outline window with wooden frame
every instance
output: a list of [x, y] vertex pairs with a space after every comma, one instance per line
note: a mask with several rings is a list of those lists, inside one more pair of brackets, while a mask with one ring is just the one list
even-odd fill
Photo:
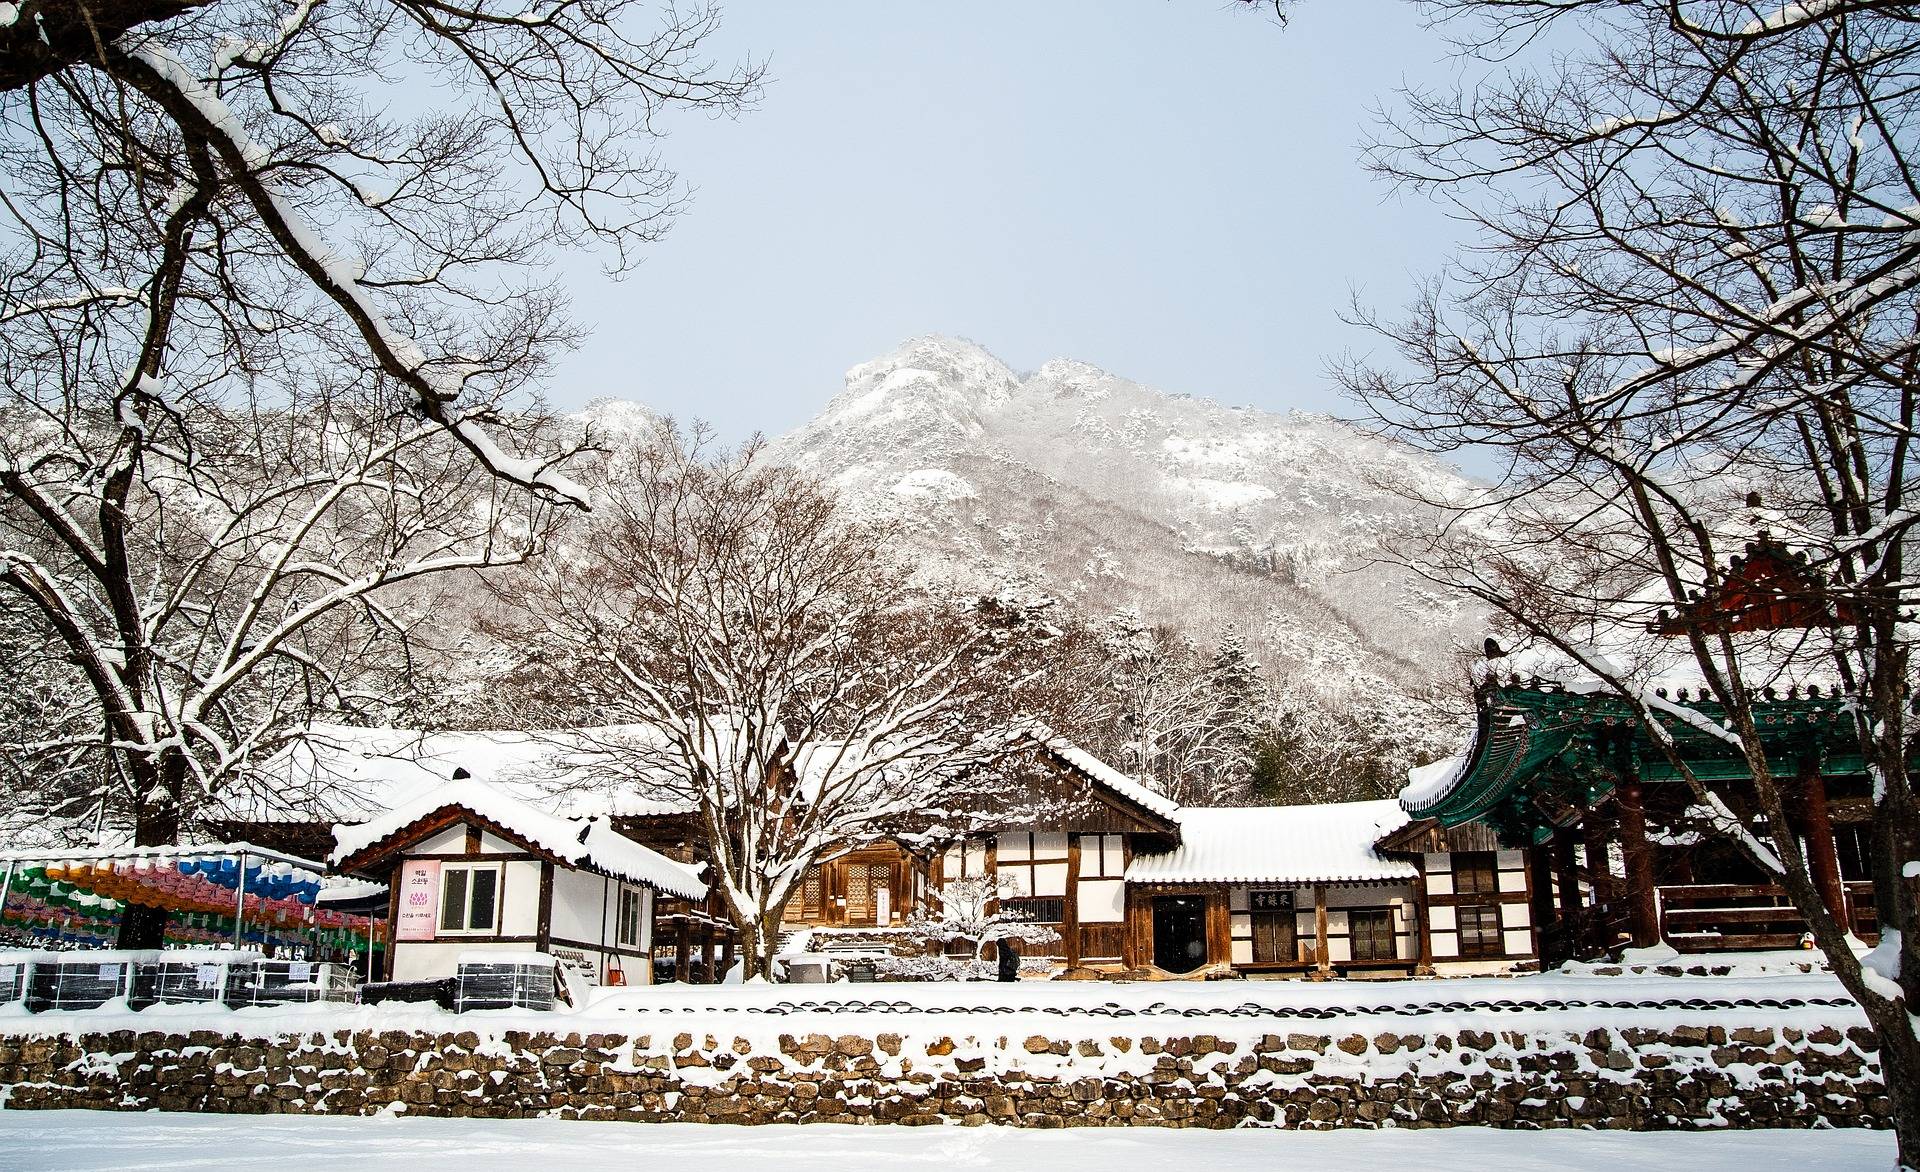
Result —
[[1252, 962], [1258, 964], [1288, 964], [1297, 960], [1296, 925], [1293, 890], [1257, 890], [1249, 891], [1249, 905], [1252, 935]]
[[1500, 957], [1505, 955], [1498, 904], [1458, 906], [1456, 910], [1459, 953], [1464, 958]]
[[624, 885], [620, 888], [616, 924], [616, 941], [620, 946], [638, 948], [643, 946], [645, 939], [645, 927], [644, 913], [646, 903], [644, 893], [639, 889]]
[[1120, 879], [1124, 877], [1125, 856], [1123, 835], [1114, 834], [1079, 834], [1078, 879]]
[[[998, 835], [996, 869], [1010, 897], [1065, 897], [1068, 878], [1068, 857], [1067, 834], [1060, 832], [1014, 832]], [[1055, 919], [1038, 922], [1060, 922]]]
[[1496, 853], [1489, 851], [1455, 852], [1452, 856], [1452, 867], [1455, 895], [1472, 895], [1477, 894], [1498, 895], [1498, 870]]
[[1350, 909], [1347, 915], [1349, 926], [1351, 958], [1356, 962], [1387, 961], [1396, 959], [1395, 935], [1391, 908]]
[[502, 868], [500, 863], [444, 863], [441, 868], [441, 904], [437, 933], [441, 935], [492, 935], [498, 933]]

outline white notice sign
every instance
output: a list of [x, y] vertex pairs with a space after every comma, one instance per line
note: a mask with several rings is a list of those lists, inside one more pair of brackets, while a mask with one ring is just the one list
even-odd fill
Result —
[[113, 963], [103, 963], [98, 965], [97, 978], [103, 981], [118, 981], [121, 974], [121, 965]]
[[290, 983], [306, 983], [312, 979], [312, 965], [308, 962], [293, 962], [289, 964], [288, 977]]
[[406, 860], [401, 869], [394, 939], [398, 941], [429, 941], [435, 938], [436, 930], [440, 864], [437, 860]]
[[197, 967], [196, 972], [197, 983], [200, 988], [213, 988], [218, 984], [219, 974], [219, 967], [214, 964], [202, 964]]

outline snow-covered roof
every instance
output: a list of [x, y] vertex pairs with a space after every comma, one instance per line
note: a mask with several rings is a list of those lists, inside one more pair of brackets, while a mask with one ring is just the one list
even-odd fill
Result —
[[1408, 784], [1401, 790], [1398, 801], [1404, 809], [1417, 814], [1432, 805], [1448, 793], [1470, 764], [1473, 745], [1470, 737], [1467, 745], [1455, 755], [1409, 769], [1407, 774]]
[[1042, 726], [1036, 726], [1035, 737], [1050, 754], [1094, 783], [1162, 817], [1177, 818], [1181, 809], [1177, 803], [1128, 776], [1068, 739]]
[[1417, 873], [1410, 860], [1383, 857], [1373, 850], [1376, 839], [1407, 824], [1408, 817], [1395, 800], [1274, 807], [1184, 808], [1177, 813], [1182, 842], [1174, 851], [1136, 855], [1125, 872], [1127, 881], [1140, 883], [1215, 882], [1304, 883], [1319, 882], [1408, 881]]
[[554, 732], [488, 731], [422, 732], [418, 730], [317, 725], [304, 738], [263, 765], [248, 785], [224, 794], [210, 817], [259, 822], [353, 822], [371, 819], [466, 778], [489, 784], [505, 794], [559, 816], [641, 816], [685, 812], [693, 807], [661, 783], [639, 776], [607, 778], [600, 746], [641, 743], [649, 733], [636, 725]]
[[562, 861], [694, 902], [705, 898], [707, 887], [700, 877], [704, 867], [679, 863], [617, 832], [606, 817], [567, 817], [549, 813], [486, 783], [469, 779], [448, 783], [420, 795], [392, 810], [363, 823], [335, 826], [332, 861], [337, 864], [383, 842], [441, 810], [456, 806], [484, 819]]

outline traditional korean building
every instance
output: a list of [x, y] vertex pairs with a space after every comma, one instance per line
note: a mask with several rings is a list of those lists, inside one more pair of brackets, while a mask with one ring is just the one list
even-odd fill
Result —
[[609, 817], [566, 817], [549, 813], [484, 783], [468, 779], [451, 782], [364, 823], [338, 827], [332, 861], [338, 870], [388, 883], [391, 936], [384, 974], [390, 980], [431, 980], [454, 975], [460, 955], [490, 951], [535, 951], [551, 955], [592, 984], [651, 984], [657, 900], [701, 905], [709, 894], [698, 867], [672, 860], [622, 833]]
[[1414, 887], [1420, 871], [1411, 859], [1379, 853], [1375, 840], [1407, 822], [1396, 802], [1376, 801], [1287, 807], [1185, 808], [1178, 813], [1182, 841], [1170, 851], [1135, 856], [1126, 872], [1131, 962], [1178, 974], [1209, 968], [1247, 973], [1334, 975], [1410, 972], [1418, 962], [1420, 933]]
[[[1547, 962], [1663, 942], [1682, 952], [1797, 947], [1806, 925], [1783, 891], [1715, 830], [1666, 752], [1648, 740], [1627, 700], [1560, 658], [1506, 654], [1492, 641], [1476, 694], [1476, 729], [1460, 755], [1413, 771], [1400, 803], [1435, 836], [1453, 836], [1470, 823], [1488, 827], [1503, 860], [1523, 851], [1531, 917]], [[1868, 778], [1843, 697], [1834, 683], [1810, 678], [1776, 650], [1806, 630], [1846, 620], [1803, 561], [1763, 535], [1722, 573], [1718, 590], [1701, 592], [1680, 614], [1663, 612], [1630, 653], [1614, 655], [1673, 719], [1665, 723], [1678, 758], [1737, 818], [1762, 834], [1747, 761], [1720, 731], [1727, 714], [1689, 668], [1684, 633], [1731, 634], [1753, 650], [1754, 710], [1771, 774], [1790, 795], [1790, 813], [1826, 908], [1864, 940], [1877, 938], [1868, 869], [1871, 806]], [[1503, 861], [1501, 882], [1520, 887]]]

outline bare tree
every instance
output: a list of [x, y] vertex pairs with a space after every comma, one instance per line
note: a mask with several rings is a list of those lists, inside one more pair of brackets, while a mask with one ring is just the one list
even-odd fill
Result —
[[[733, 110], [752, 92], [753, 72], [715, 70], [697, 56], [712, 10], [669, 11], [661, 27], [639, 34], [636, 2], [448, 5], [432, 0], [81, 0], [23, 3], [0, 25], [0, 528], [0, 598], [75, 665], [95, 719], [90, 744], [125, 797], [140, 843], [170, 842], [198, 798], [236, 776], [304, 710], [345, 703], [358, 660], [404, 616], [380, 610], [400, 582], [519, 557], [537, 535], [545, 509], [466, 482], [475, 464], [542, 502], [583, 503], [584, 494], [557, 469], [571, 448], [543, 438], [513, 403], [576, 332], [541, 275], [551, 245], [596, 245], [618, 265], [671, 218], [680, 192], [649, 154], [653, 118], [670, 105]], [[77, 740], [58, 727], [21, 752], [53, 761]], [[133, 916], [129, 943], [157, 937], [159, 923]]]
[[514, 591], [526, 618], [501, 633], [521, 642], [550, 695], [574, 722], [643, 726], [646, 735], [609, 737], [601, 750], [609, 775], [644, 776], [698, 808], [719, 889], [743, 938], [747, 977], [771, 975], [781, 914], [810, 866], [830, 850], [916, 830], [949, 837], [990, 798], [994, 764], [1025, 744], [1016, 736], [1020, 697], [1033, 678], [1026, 654], [1038, 634], [1026, 617], [918, 589], [885, 530], [849, 519], [832, 496], [797, 472], [763, 465], [756, 450], [713, 454], [668, 428], [656, 442], [614, 460], [595, 511]]
[[[1915, 923], [1920, 824], [1911, 775], [1911, 582], [1904, 559], [1917, 513], [1908, 495], [1920, 330], [1920, 195], [1912, 139], [1920, 109], [1920, 5], [1858, 2], [1788, 5], [1656, 0], [1460, 0], [1432, 6], [1468, 53], [1496, 60], [1550, 29], [1587, 47], [1542, 69], [1511, 71], [1469, 93], [1414, 93], [1373, 157], [1390, 178], [1447, 197], [1481, 232], [1481, 247], [1423, 293], [1404, 321], [1377, 325], [1406, 359], [1403, 367], [1346, 366], [1346, 383], [1387, 428], [1438, 451], [1491, 450], [1504, 461], [1496, 487], [1479, 500], [1452, 503], [1452, 524], [1406, 560], [1476, 597], [1627, 702], [1711, 822], [1779, 880], [1877, 1033], [1905, 1167], [1920, 1162], [1920, 1043], [1909, 1008], [1920, 1003], [1920, 940]], [[1825, 902], [1788, 812], [1795, 783], [1766, 758], [1756, 711], [1769, 692], [1815, 675], [1837, 681], [1873, 780], [1876, 901], [1885, 938], [1863, 958]], [[1772, 536], [1807, 558], [1794, 630], [1756, 631], [1704, 617], [1697, 600], [1726, 590], [1744, 543], [1756, 537], [1745, 500], [1758, 490]], [[1680, 726], [1721, 740], [1746, 763], [1759, 834], [1672, 751]], [[1657, 689], [1655, 675], [1678, 668], [1702, 682], [1705, 694], [1684, 702]]]

